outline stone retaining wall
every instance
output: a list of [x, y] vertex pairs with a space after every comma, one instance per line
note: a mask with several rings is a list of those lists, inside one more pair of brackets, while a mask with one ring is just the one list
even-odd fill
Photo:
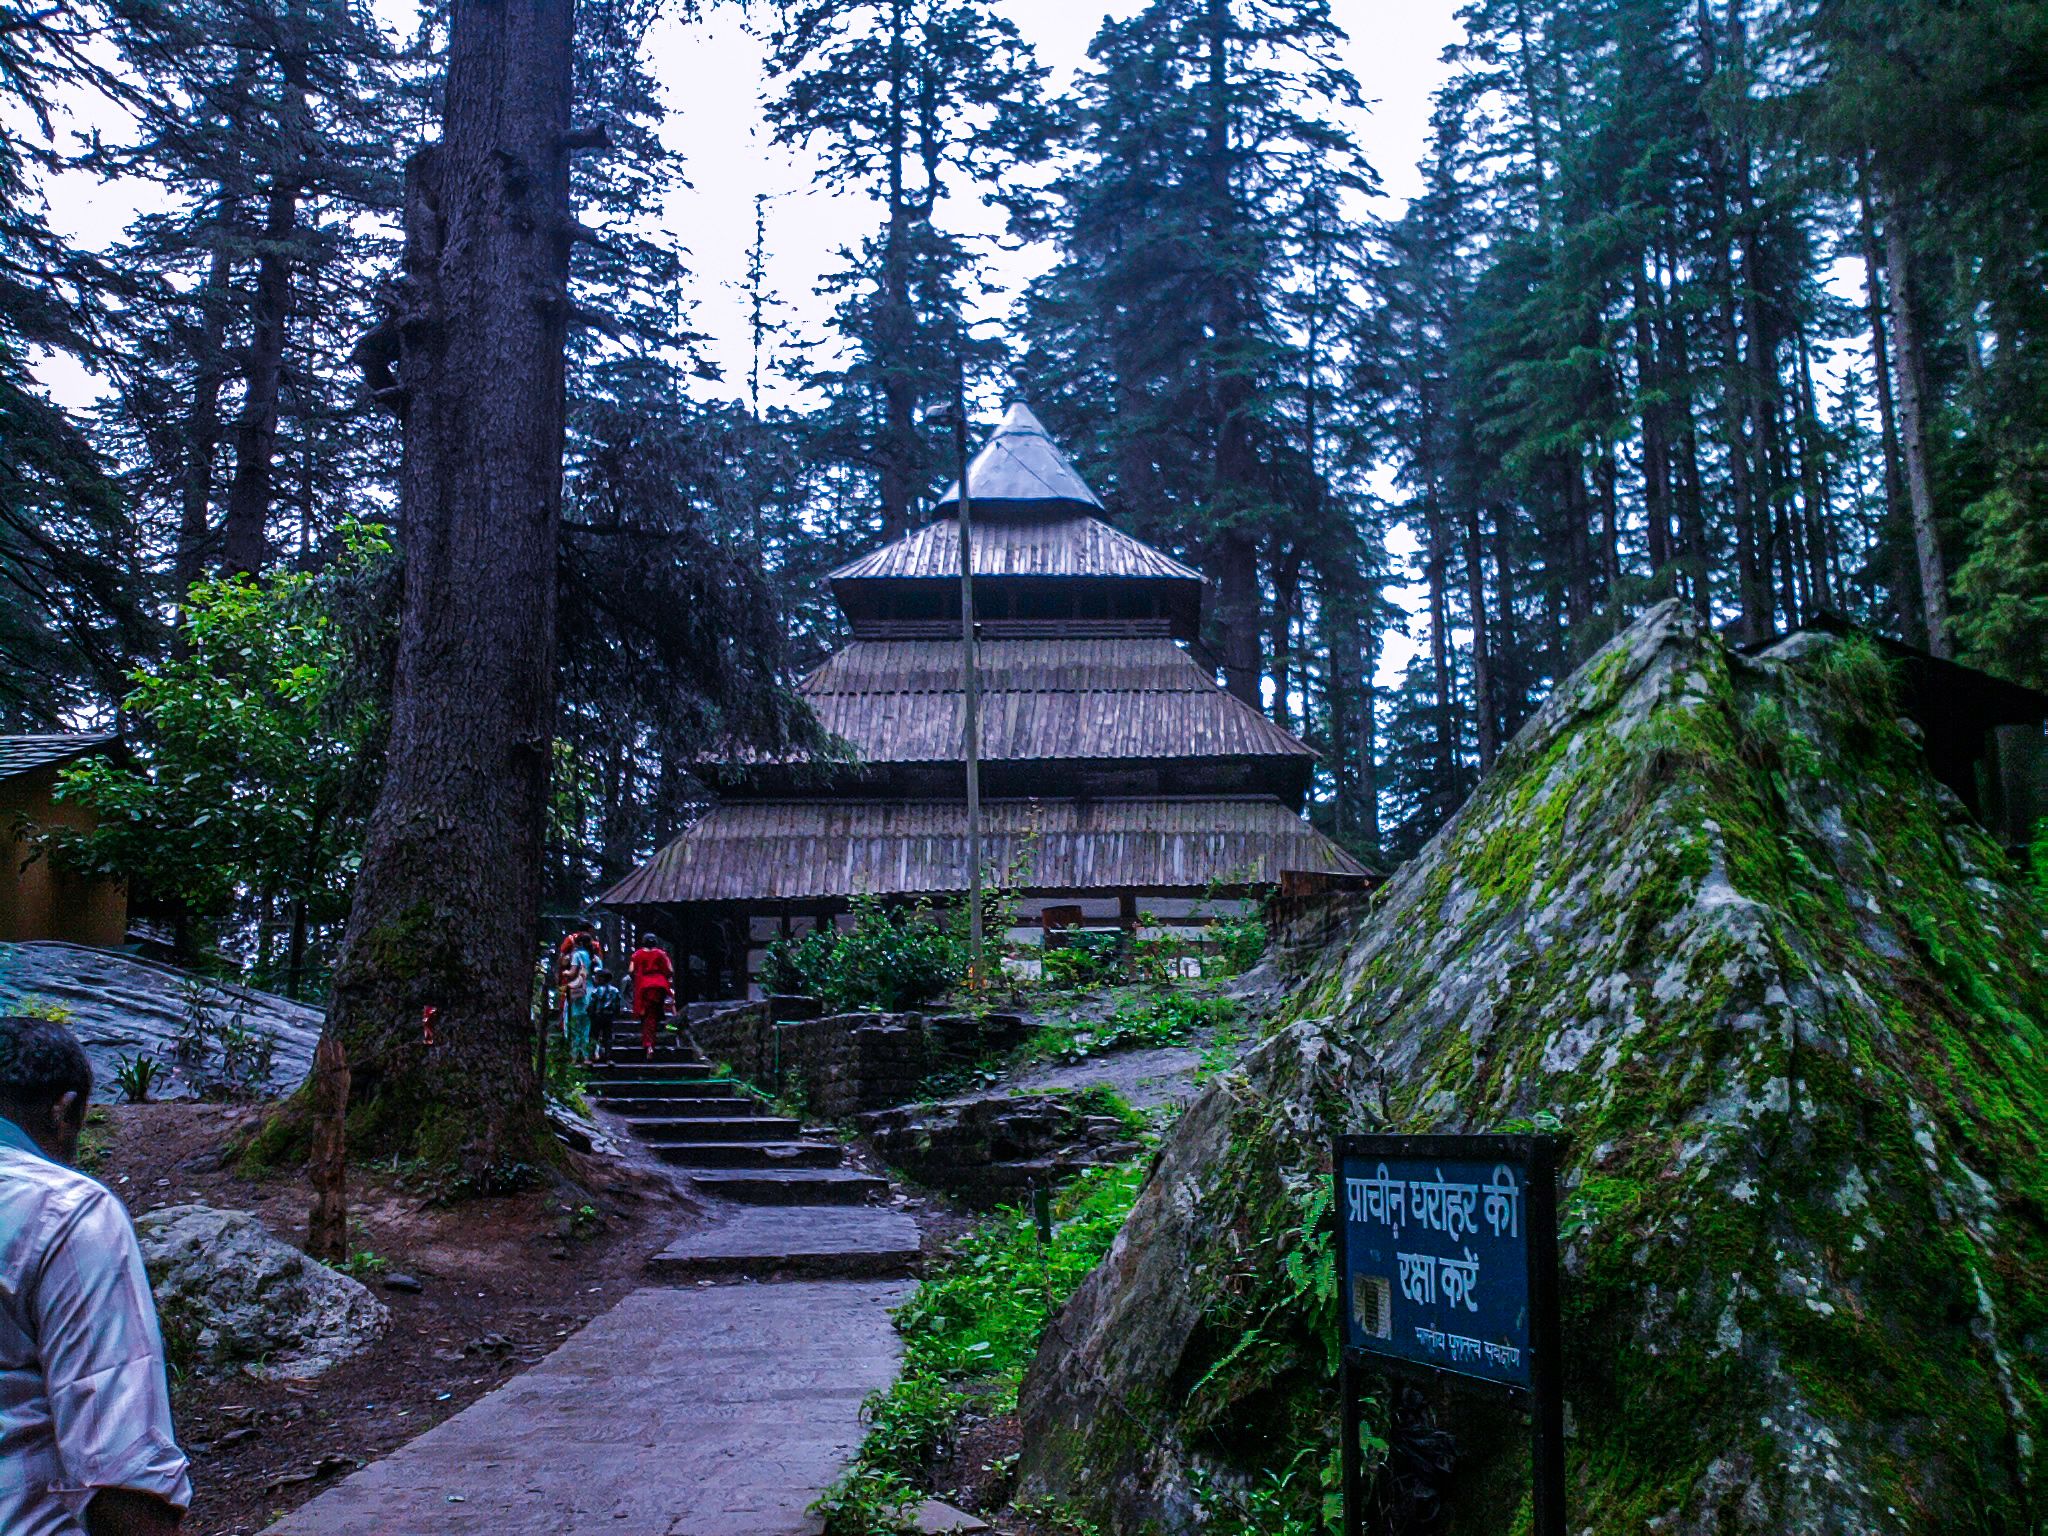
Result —
[[698, 1047], [712, 1060], [728, 1064], [737, 1074], [772, 1090], [800, 1096], [815, 1119], [838, 1121], [917, 1099], [919, 1084], [932, 1073], [985, 1052], [1005, 1049], [1023, 1036], [1025, 1021], [1014, 1015], [936, 1015], [866, 1012], [797, 1017], [816, 1008], [813, 1000], [775, 998], [693, 1015], [688, 1028]]

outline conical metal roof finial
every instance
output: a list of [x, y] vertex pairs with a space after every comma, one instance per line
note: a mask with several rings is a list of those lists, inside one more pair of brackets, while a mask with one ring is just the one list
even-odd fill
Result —
[[[976, 509], [984, 502], [1014, 506], [1021, 503], [1070, 504], [1078, 508], [1100, 510], [1102, 504], [1027, 405], [1020, 401], [1010, 405], [995, 433], [968, 465], [967, 480]], [[959, 488], [957, 480], [940, 499], [939, 508], [959, 503]]]

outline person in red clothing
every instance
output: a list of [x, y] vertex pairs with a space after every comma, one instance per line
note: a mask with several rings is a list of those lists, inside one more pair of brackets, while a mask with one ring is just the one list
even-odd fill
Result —
[[636, 1012], [641, 1020], [644, 1050], [649, 1061], [653, 1059], [656, 1032], [666, 1010], [673, 981], [672, 962], [654, 934], [644, 932], [629, 964], [630, 988]]

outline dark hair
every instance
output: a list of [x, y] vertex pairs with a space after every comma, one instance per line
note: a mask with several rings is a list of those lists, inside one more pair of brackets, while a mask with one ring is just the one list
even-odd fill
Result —
[[641, 947], [655, 947], [659, 945], [660, 941], [656, 935], [650, 932], [641, 933], [640, 940]]
[[66, 1093], [77, 1092], [83, 1100], [89, 1097], [93, 1084], [92, 1068], [77, 1038], [64, 1025], [45, 1019], [19, 1015], [0, 1017], [0, 1106], [40, 1110], [54, 1103]]
[[610, 972], [604, 966], [598, 966], [594, 973], [594, 978], [603, 981], [610, 981]]

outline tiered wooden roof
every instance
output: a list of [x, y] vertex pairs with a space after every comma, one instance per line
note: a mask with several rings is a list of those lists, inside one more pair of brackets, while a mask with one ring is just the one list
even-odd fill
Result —
[[[720, 804], [604, 897], [607, 905], [632, 906], [703, 902], [818, 901], [869, 893], [937, 896], [966, 890], [968, 871], [965, 803], [917, 801], [757, 801]], [[1283, 870], [1362, 875], [1363, 866], [1269, 796], [984, 802], [983, 862], [1007, 871], [1023, 860], [1023, 887], [1046, 895], [1105, 890], [1147, 893], [1200, 890], [1212, 884], [1277, 884]]]
[[[1005, 867], [1030, 845], [1029, 889], [1046, 892], [1202, 890], [1215, 884], [1275, 884], [1284, 871], [1363, 875], [1364, 869], [1295, 814], [1309, 787], [1314, 751], [1217, 685], [1179, 642], [1195, 640], [1202, 585], [1199, 573], [1102, 521], [1100, 504], [1026, 407], [1017, 404], [970, 467], [986, 858]], [[801, 684], [823, 725], [853, 748], [824, 791], [802, 785], [816, 767], [734, 751], [696, 768], [722, 802], [603, 899], [625, 907], [843, 899], [859, 892], [936, 894], [964, 889], [967, 877], [958, 521], [946, 516], [833, 572], [829, 581], [857, 637]]]

